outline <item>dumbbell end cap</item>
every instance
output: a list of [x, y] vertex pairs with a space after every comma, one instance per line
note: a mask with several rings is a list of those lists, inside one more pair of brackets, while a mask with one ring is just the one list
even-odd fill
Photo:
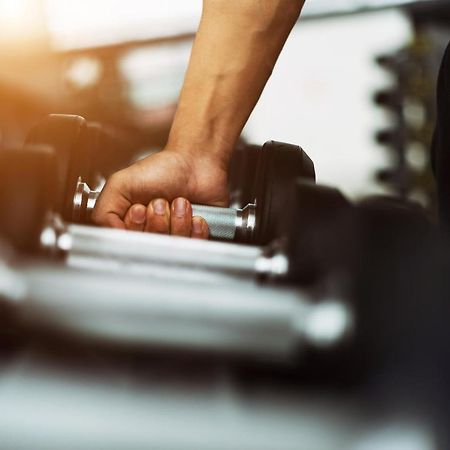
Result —
[[252, 240], [256, 225], [256, 204], [248, 204], [242, 210], [237, 210], [236, 223], [236, 237], [239, 242], [251, 242]]
[[96, 201], [100, 192], [91, 190], [88, 184], [84, 183], [80, 176], [78, 179], [76, 188], [73, 200], [73, 204], [72, 221], [75, 223], [90, 223], [91, 219], [91, 215], [96, 203]]

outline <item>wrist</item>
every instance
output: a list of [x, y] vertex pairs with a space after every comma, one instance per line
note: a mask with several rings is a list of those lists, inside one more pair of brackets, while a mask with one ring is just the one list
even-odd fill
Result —
[[220, 139], [203, 136], [187, 135], [183, 136], [171, 133], [168, 141], [163, 151], [170, 151], [190, 160], [194, 165], [200, 162], [204, 167], [205, 165], [227, 171], [230, 160], [235, 147], [234, 143], [229, 143]]
[[[221, 160], [213, 156], [207, 152], [201, 153], [197, 151], [178, 146], [172, 147], [168, 145], [164, 149], [159, 155], [164, 155], [174, 162], [175, 166], [179, 168], [181, 177], [183, 180], [182, 185], [185, 192], [191, 193], [195, 193], [194, 198], [198, 198], [197, 195], [201, 194], [197, 201], [207, 203], [212, 201], [212, 204], [223, 205], [227, 204], [228, 194], [227, 188], [228, 172], [228, 165], [225, 167]], [[205, 196], [205, 200], [201, 200], [202, 196]], [[188, 194], [187, 198], [191, 198]], [[218, 196], [217, 192], [221, 193]]]

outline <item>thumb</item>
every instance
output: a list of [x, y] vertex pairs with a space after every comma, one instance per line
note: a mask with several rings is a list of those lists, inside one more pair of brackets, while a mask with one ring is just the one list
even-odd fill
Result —
[[124, 221], [126, 213], [131, 206], [131, 202], [119, 192], [115, 189], [107, 184], [97, 200], [95, 207], [92, 213], [92, 220], [96, 225], [120, 229], [126, 229]]
[[105, 215], [104, 220], [105, 222], [104, 226], [117, 229], [121, 229], [125, 230], [126, 226], [123, 219], [120, 216], [113, 212], [109, 212]]

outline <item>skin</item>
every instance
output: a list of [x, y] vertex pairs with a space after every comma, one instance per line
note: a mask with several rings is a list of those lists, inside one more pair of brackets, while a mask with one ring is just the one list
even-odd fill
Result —
[[207, 239], [209, 232], [206, 222], [201, 217], [192, 217], [191, 202], [206, 205], [227, 206], [229, 201], [227, 185], [229, 163], [237, 141], [271, 74], [280, 53], [293, 27], [300, 15], [304, 0], [204, 0], [202, 17], [196, 37], [174, 120], [166, 146], [162, 151], [114, 174], [108, 181], [91, 216], [95, 223], [102, 226]]

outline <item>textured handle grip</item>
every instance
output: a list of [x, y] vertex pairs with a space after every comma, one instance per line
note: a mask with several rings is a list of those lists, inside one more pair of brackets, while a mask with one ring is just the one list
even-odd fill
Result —
[[208, 224], [210, 232], [210, 237], [215, 239], [234, 240], [236, 234], [237, 226], [238, 210], [230, 208], [215, 207], [199, 205], [192, 205], [193, 216], [199, 216], [205, 219]]
[[[214, 239], [230, 240], [234, 240], [236, 236], [242, 213], [242, 210], [227, 208], [215, 207], [200, 205], [192, 205], [193, 216], [199, 216], [205, 219], [208, 224], [210, 232], [210, 237]], [[73, 201], [73, 219], [74, 223], [85, 223], [90, 221], [90, 217], [101, 191], [95, 191], [90, 189], [88, 185], [79, 178], [76, 189]]]

